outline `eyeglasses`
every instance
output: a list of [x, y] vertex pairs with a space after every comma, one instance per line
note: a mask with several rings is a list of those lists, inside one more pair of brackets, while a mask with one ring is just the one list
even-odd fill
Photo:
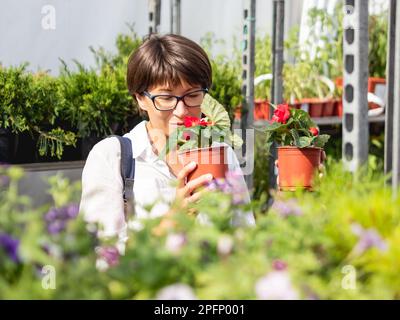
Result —
[[169, 111], [175, 109], [181, 99], [187, 107], [199, 107], [203, 101], [205, 95], [209, 89], [205, 88], [190, 92], [182, 96], [169, 95], [163, 94], [157, 95], [153, 95], [146, 91], [142, 93], [150, 99], [151, 99], [155, 108], [160, 111]]

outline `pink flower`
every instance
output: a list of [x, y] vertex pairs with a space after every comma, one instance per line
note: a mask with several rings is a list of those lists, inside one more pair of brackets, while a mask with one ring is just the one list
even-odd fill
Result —
[[287, 121], [290, 117], [290, 112], [289, 105], [287, 104], [279, 104], [275, 110], [274, 109], [274, 114], [272, 118], [272, 122], [278, 122], [284, 124], [286, 124]]
[[279, 260], [274, 260], [273, 262], [273, 266], [274, 270], [279, 271], [283, 271], [287, 269], [287, 265], [284, 261], [277, 259]]
[[110, 246], [103, 246], [105, 247], [100, 247], [96, 248], [96, 252], [98, 256], [98, 258], [96, 262], [96, 266], [100, 271], [104, 271], [111, 267], [113, 267], [119, 264], [119, 253], [117, 248]]

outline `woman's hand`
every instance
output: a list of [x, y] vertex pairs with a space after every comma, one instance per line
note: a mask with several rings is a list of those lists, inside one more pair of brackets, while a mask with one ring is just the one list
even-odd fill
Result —
[[[323, 163], [326, 159], [326, 154], [324, 150], [323, 150], [321, 154], [321, 159], [318, 170], [319, 170], [319, 176], [321, 179], [324, 175], [325, 169], [325, 167]], [[275, 164], [276, 168], [280, 168], [278, 166], [278, 160], [275, 160]], [[276, 182], [279, 189], [279, 174], [277, 177], [277, 181]]]
[[212, 174], [206, 174], [199, 177], [193, 180], [192, 180], [185, 184], [186, 177], [196, 168], [197, 164], [195, 162], [191, 162], [183, 167], [179, 172], [177, 176], [178, 180], [178, 184], [176, 192], [176, 199], [180, 202], [183, 207], [187, 207], [188, 204], [195, 202], [199, 200], [201, 196], [206, 190], [200, 190], [205, 186], [210, 182], [211, 182], [213, 178]]
[[[178, 181], [178, 185], [176, 189], [176, 197], [174, 205], [169, 210], [164, 216], [159, 225], [153, 229], [153, 234], [157, 236], [165, 234], [169, 229], [173, 229], [176, 224], [172, 217], [175, 214], [176, 210], [185, 209], [191, 203], [198, 201], [203, 193], [207, 191], [207, 189], [200, 189], [212, 181], [213, 177], [211, 174], [206, 174], [199, 177], [185, 184], [185, 180], [188, 175], [196, 168], [197, 164], [195, 162], [191, 162], [185, 166], [181, 169], [177, 175]], [[194, 208], [190, 208], [187, 213], [192, 215], [196, 213]]]

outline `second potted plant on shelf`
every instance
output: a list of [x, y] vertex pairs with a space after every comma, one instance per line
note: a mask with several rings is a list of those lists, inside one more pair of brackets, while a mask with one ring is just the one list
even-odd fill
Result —
[[301, 61], [294, 65], [285, 65], [283, 73], [284, 73], [285, 85], [284, 95], [285, 101], [289, 102], [292, 107], [305, 110], [314, 118], [333, 116], [334, 106], [333, 94], [334, 88], [334, 83], [324, 76], [321, 76], [312, 64], [306, 61]]
[[[184, 121], [184, 125], [180, 126], [169, 136], [164, 149], [160, 154], [160, 158], [167, 158], [180, 168], [192, 161], [197, 162], [197, 168], [187, 177], [187, 182], [204, 174], [212, 174], [215, 179], [224, 178], [228, 168], [228, 155], [227, 150], [228, 146], [232, 146], [236, 148], [241, 146], [242, 142], [241, 138], [230, 131], [230, 120], [227, 112], [222, 105], [215, 100], [210, 95], [206, 94], [201, 107], [202, 114], [206, 116], [202, 118], [192, 117], [185, 117]], [[171, 153], [177, 156], [171, 158]]]
[[321, 161], [323, 148], [325, 144], [329, 139], [329, 135], [323, 134], [319, 134], [319, 129], [311, 119], [309, 114], [303, 110], [291, 108], [286, 104], [281, 104], [277, 106], [272, 105], [275, 110], [272, 119], [268, 122], [263, 130], [267, 136], [267, 147], [268, 153], [274, 141], [278, 146], [279, 189], [285, 191], [293, 191], [300, 188], [312, 190], [312, 181]]

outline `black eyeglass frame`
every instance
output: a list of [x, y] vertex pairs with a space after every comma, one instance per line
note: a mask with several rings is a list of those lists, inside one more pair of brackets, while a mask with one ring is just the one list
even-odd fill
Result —
[[[184, 102], [185, 106], [189, 108], [200, 107], [200, 105], [192, 106], [187, 105], [184, 99], [187, 96], [194, 93], [199, 92], [204, 92], [204, 94], [208, 93], [208, 88], [203, 88], [201, 89], [200, 89], [189, 92], [182, 96], [180, 96], [165, 94], [153, 95], [147, 91], [143, 91], [143, 93], [141, 93], [150, 99], [151, 99], [155, 108], [160, 111], [170, 111], [175, 109], [181, 99]], [[171, 109], [160, 109], [156, 106], [155, 101], [155, 99], [160, 96], [167, 97], [173, 97], [177, 99], [176, 102], [175, 106], [170, 108]]]

